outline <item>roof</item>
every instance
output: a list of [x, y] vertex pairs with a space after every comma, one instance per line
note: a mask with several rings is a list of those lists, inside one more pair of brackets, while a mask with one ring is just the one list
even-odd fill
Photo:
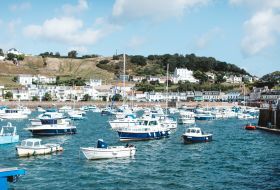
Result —
[[24, 141], [34, 142], [43, 141], [41, 139], [35, 138], [31, 138], [23, 140]]

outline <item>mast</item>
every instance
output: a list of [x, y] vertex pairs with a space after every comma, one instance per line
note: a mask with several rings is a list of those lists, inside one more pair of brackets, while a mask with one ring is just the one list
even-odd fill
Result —
[[167, 64], [167, 75], [166, 80], [167, 78], [166, 83], [166, 114], [167, 116], [168, 102], [168, 82], [169, 84], [168, 80], [169, 75], [168, 77], [168, 75], [169, 71], [168, 73], [169, 69], [169, 64]]
[[124, 105], [125, 95], [125, 72], [126, 62], [125, 64], [126, 60], [126, 57], [124, 53], [123, 56], [123, 61], [124, 59], [123, 68], [123, 103]]

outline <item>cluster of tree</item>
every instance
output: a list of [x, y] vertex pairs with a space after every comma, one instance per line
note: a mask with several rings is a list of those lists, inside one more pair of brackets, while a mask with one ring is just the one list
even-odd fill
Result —
[[39, 55], [39, 56], [46, 57], [51, 57], [60, 58], [61, 56], [59, 52], [54, 52], [56, 53], [50, 52], [45, 52], [40, 54]]
[[56, 79], [56, 85], [60, 85], [73, 86], [73, 85], [78, 86], [85, 86], [86, 84], [86, 79], [85, 79], [81, 77], [73, 78], [66, 80], [60, 80], [60, 79], [59, 75]]
[[11, 60], [14, 61], [15, 59], [19, 61], [25, 60], [24, 59], [24, 55], [17, 55], [12, 53], [8, 53], [7, 56], [7, 60]]
[[86, 59], [87, 58], [95, 58], [100, 56], [96, 54], [92, 54], [90, 55], [84, 55], [80, 58]]
[[0, 47], [0, 56], [4, 56], [4, 53], [2, 49]]
[[272, 88], [276, 86], [279, 86], [280, 84], [280, 71], [277, 71], [264, 75], [262, 78], [261, 77], [259, 81], [255, 82], [254, 86], [259, 87], [269, 86], [268, 87], [268, 88]]
[[99, 64], [106, 64], [110, 62], [109, 60], [105, 59], [100, 61], [99, 60]]

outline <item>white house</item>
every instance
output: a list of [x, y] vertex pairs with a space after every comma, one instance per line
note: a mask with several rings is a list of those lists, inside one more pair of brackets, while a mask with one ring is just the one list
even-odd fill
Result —
[[226, 80], [226, 82], [231, 83], [237, 84], [242, 83], [242, 77], [234, 76], [236, 75], [232, 75], [228, 77], [224, 77]]
[[174, 78], [174, 83], [178, 83], [178, 81], [188, 81], [194, 83], [196, 83], [200, 81], [196, 79], [193, 76], [193, 71], [191, 71], [185, 68], [176, 68], [174, 73], [173, 80]]
[[32, 85], [33, 77], [32, 75], [28, 75], [20, 74], [19, 76], [18, 74], [17, 82], [21, 84], [22, 85], [26, 85], [24, 86], [28, 85]]
[[5, 59], [5, 57], [0, 55], [0, 61], [4, 61]]
[[48, 77], [40, 75], [36, 75], [38, 76], [34, 76], [33, 79], [34, 82], [37, 82], [41, 84], [45, 84], [56, 83], [56, 77]]
[[8, 50], [7, 53], [7, 54], [11, 53], [15, 55], [23, 55], [23, 53], [19, 52], [17, 49], [13, 48], [12, 48]]
[[92, 87], [98, 86], [101, 86], [102, 84], [102, 80], [100, 79], [90, 79], [90, 81], [85, 84]]

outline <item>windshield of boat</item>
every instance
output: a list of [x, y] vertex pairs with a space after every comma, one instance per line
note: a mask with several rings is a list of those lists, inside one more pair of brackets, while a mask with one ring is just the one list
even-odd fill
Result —
[[153, 125], [157, 125], [157, 121], [150, 121], [149, 125], [152, 126]]
[[26, 146], [28, 146], [32, 147], [33, 146], [33, 142], [29, 141], [27, 141], [26, 144]]

